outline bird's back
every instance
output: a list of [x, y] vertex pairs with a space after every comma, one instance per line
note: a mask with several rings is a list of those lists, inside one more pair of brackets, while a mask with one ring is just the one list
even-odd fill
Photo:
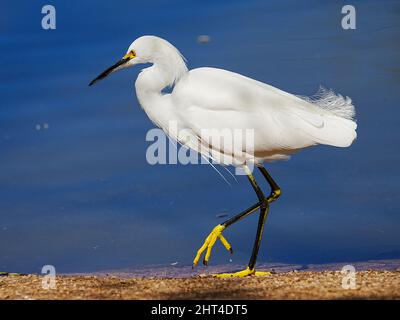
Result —
[[202, 129], [249, 129], [254, 130], [254, 155], [261, 160], [273, 160], [285, 158], [290, 154], [300, 149], [317, 144], [324, 144], [342, 147], [349, 146], [356, 137], [356, 124], [352, 119], [354, 108], [349, 98], [345, 98], [330, 91], [326, 91], [319, 99], [311, 100], [298, 97], [269, 85], [235, 73], [220, 69], [212, 68], [200, 68], [192, 70], [178, 82], [173, 91], [171, 96], [177, 117], [184, 127], [189, 128], [200, 136]]

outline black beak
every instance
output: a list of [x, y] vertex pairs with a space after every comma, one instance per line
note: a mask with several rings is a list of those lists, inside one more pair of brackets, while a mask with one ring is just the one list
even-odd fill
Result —
[[124, 58], [120, 60], [112, 66], [107, 69], [98, 76], [88, 84], [91, 86], [97, 82], [98, 81], [103, 79], [113, 72], [117, 70], [118, 68], [126, 63], [131, 59], [127, 58]]

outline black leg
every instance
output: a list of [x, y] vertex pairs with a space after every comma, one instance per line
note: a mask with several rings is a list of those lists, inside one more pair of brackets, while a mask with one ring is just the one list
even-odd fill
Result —
[[263, 166], [258, 166], [259, 169], [264, 177], [270, 185], [271, 189], [270, 195], [266, 199], [250, 171], [248, 175], [250, 181], [260, 201], [260, 212], [257, 230], [256, 237], [248, 267], [250, 270], [254, 270], [260, 246], [264, 228], [265, 222], [268, 214], [269, 208], [269, 204], [277, 199], [281, 195], [281, 190], [277, 184], [273, 179], [268, 172]]
[[207, 251], [203, 260], [203, 264], [207, 265], [211, 252], [212, 248], [217, 240], [218, 238], [228, 251], [229, 250], [232, 254], [232, 249], [227, 240], [223, 237], [222, 232], [225, 228], [231, 225], [249, 215], [260, 208], [260, 213], [257, 230], [256, 237], [251, 256], [245, 275], [249, 272], [253, 272], [256, 262], [261, 242], [265, 223], [269, 208], [269, 204], [274, 201], [280, 196], [281, 192], [280, 188], [272, 178], [264, 167], [258, 166], [260, 171], [271, 187], [271, 191], [270, 196], [266, 197], [257, 183], [252, 173], [246, 165], [244, 169], [253, 188], [257, 195], [259, 202], [233, 217], [216, 226], [206, 238], [203, 245], [197, 252], [193, 262], [193, 267], [197, 264], [202, 253], [207, 249]]
[[255, 242], [254, 243], [251, 257], [248, 266], [249, 270], [253, 270], [255, 266], [259, 250], [261, 242], [264, 226], [269, 207], [269, 202], [265, 196], [261, 189], [258, 185], [253, 175], [250, 170], [246, 167], [247, 168], [246, 172], [249, 180], [254, 190], [255, 191], [260, 202], [260, 212]]
[[[265, 197], [262, 191], [257, 184], [254, 177], [248, 169], [247, 175], [254, 189], [255, 190], [260, 201], [242, 212], [229, 219], [222, 223], [223, 227], [227, 227], [247, 216], [261, 207], [262, 203], [265, 201]], [[266, 200], [270, 199], [269, 203], [277, 199], [281, 193], [280, 189], [276, 183], [269, 174], [263, 166], [258, 167], [263, 175], [267, 180], [270, 185], [272, 190], [270, 195]]]
[[223, 227], [227, 227], [242, 219], [260, 208], [261, 203], [259, 202], [238, 214], [222, 223]]
[[270, 203], [278, 199], [281, 194], [281, 190], [280, 188], [270, 175], [266, 169], [262, 166], [258, 166], [259, 169], [262, 174], [269, 184], [271, 188], [271, 192], [268, 198], [267, 199], [269, 203]]
[[269, 211], [269, 204], [279, 198], [281, 194], [281, 189], [273, 179], [268, 172], [263, 166], [258, 166], [259, 170], [270, 185], [271, 189], [270, 195], [266, 198], [260, 187], [258, 185], [253, 175], [250, 170], [245, 168], [248, 178], [251, 184], [257, 195], [259, 202], [255, 204], [246, 210], [240, 213], [228, 220], [221, 224], [225, 227], [225, 228], [229, 226], [247, 216], [258, 209], [260, 209], [260, 213], [258, 223], [255, 241], [253, 247], [252, 252], [248, 266], [250, 270], [253, 270], [255, 266], [261, 242], [266, 219]]
[[252, 254], [249, 261], [248, 268], [252, 271], [255, 267], [258, 254], [261, 243], [264, 227], [266, 218], [268, 214], [268, 212], [269, 208], [267, 204], [267, 207], [260, 210], [260, 213], [258, 223], [256, 236], [255, 241], [253, 247]]

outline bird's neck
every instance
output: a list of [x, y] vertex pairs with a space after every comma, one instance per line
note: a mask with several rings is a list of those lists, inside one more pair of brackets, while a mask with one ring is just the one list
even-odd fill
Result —
[[155, 63], [151, 66], [142, 70], [137, 79], [135, 85], [137, 97], [141, 106], [147, 112], [155, 108], [160, 108], [164, 107], [167, 100], [162, 90], [168, 86], [172, 86], [188, 71], [182, 59], [182, 65], [181, 70], [177, 73], [176, 65], [164, 63]]
[[154, 64], [153, 65], [143, 70], [139, 75], [135, 84], [137, 97], [140, 104], [151, 120], [161, 126], [159, 122], [167, 122], [167, 118], [172, 111], [171, 96], [170, 94], [163, 94], [162, 90], [168, 86], [172, 86], [184, 76], [188, 71], [183, 57], [177, 49], [171, 45], [163, 42], [160, 42], [157, 53], [148, 61]]
[[168, 72], [163, 68], [156, 64], [152, 66], [142, 70], [137, 79], [135, 84], [137, 97], [141, 106], [145, 108], [147, 104], [155, 102], [154, 100], [161, 98], [162, 94], [162, 90], [167, 86], [172, 84], [172, 80], [168, 76]]
[[135, 83], [136, 93], [139, 103], [146, 113], [152, 122], [163, 129], [167, 127], [170, 116], [171, 108], [171, 103], [169, 98], [170, 94], [165, 94], [161, 91], [168, 86], [172, 86], [176, 80], [171, 74], [170, 70], [166, 67], [155, 63], [151, 66], [141, 71]]
[[167, 86], [172, 86], [187, 73], [188, 70], [183, 57], [177, 49], [171, 45], [163, 42], [159, 43], [159, 44], [159, 54], [155, 55], [151, 60], [152, 66], [143, 70], [139, 75], [135, 84], [137, 96], [140, 104], [145, 110], [151, 108], [156, 108], [156, 104], [164, 101], [162, 91]]

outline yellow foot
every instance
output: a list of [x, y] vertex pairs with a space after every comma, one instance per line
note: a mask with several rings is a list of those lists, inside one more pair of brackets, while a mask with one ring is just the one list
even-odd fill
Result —
[[198, 250], [193, 262], [193, 267], [196, 266], [199, 260], [202, 253], [207, 249], [203, 262], [204, 265], [207, 265], [210, 257], [212, 248], [214, 245], [217, 239], [219, 239], [227, 250], [232, 254], [233, 253], [231, 245], [229, 244], [227, 240], [223, 237], [222, 232], [225, 228], [223, 225], [217, 225], [206, 238], [202, 247]]
[[238, 272], [232, 273], [227, 273], [215, 274], [212, 276], [216, 277], [225, 278], [232, 277], [236, 277], [255, 276], [260, 276], [269, 275], [272, 273], [270, 272], [255, 271], [255, 269], [250, 269], [248, 266], [246, 269]]

